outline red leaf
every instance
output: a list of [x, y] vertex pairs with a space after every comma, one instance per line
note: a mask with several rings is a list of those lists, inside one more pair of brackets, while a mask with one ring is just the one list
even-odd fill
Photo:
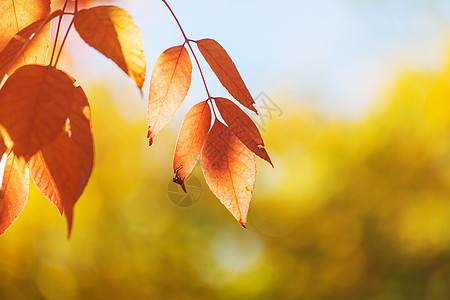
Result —
[[170, 120], [186, 97], [190, 87], [192, 72], [192, 64], [189, 55], [184, 46], [176, 46], [165, 51], [158, 59], [154, 67], [150, 84], [150, 89], [148, 109], [148, 136], [150, 146], [153, 142], [153, 139], [156, 135]]
[[258, 112], [253, 105], [255, 103], [252, 97], [240, 75], [235, 65], [223, 47], [217, 42], [211, 39], [205, 39], [197, 41], [197, 44], [200, 51], [222, 84], [235, 99], [243, 105], [256, 113]]
[[195, 105], [187, 114], [183, 122], [177, 141], [173, 165], [175, 176], [174, 181], [182, 186], [183, 190], [186, 191], [184, 184], [185, 179], [192, 171], [204, 145], [208, 132], [211, 126], [211, 110], [206, 100]]
[[[48, 33], [49, 29], [49, 25], [47, 25], [52, 19], [62, 14], [61, 10], [59, 10], [46, 17], [42, 18], [26, 27], [16, 34], [3, 49], [0, 53], [0, 83], [6, 74], [10, 74], [21, 65], [23, 65], [24, 61], [20, 62], [14, 66], [14, 65], [24, 54], [27, 49], [35, 49], [34, 42], [40, 43], [43, 38], [42, 34], [47, 40], [49, 37]], [[37, 52], [36, 56], [40, 54]], [[27, 57], [30, 53], [29, 51]]]
[[7, 133], [14, 144], [13, 150], [17, 156], [24, 156], [28, 158], [39, 150], [41, 147], [46, 145], [56, 138], [70, 113], [75, 91], [74, 84], [74, 80], [65, 73], [49, 66], [27, 65], [18, 69], [12, 76], [8, 78], [0, 92], [0, 125], [4, 127]]
[[[13, 37], [20, 31], [32, 23], [42, 18], [47, 17], [50, 13], [50, 0], [0, 0], [0, 50], [3, 50]], [[32, 43], [23, 54], [15, 66], [11, 70], [11, 72], [22, 65], [29, 64], [46, 64], [46, 55], [49, 47], [50, 37], [50, 23], [41, 30], [41, 33], [34, 38]], [[0, 77], [4, 77], [3, 76], [0, 72]]]
[[143, 52], [144, 48], [144, 44], [141, 32], [130, 15], [124, 10], [115, 6], [97, 6], [87, 9], [80, 10], [75, 14], [74, 21], [75, 27], [81, 38], [88, 44], [116, 63], [135, 82], [139, 89], [141, 89], [145, 80], [146, 66], [146, 60]]
[[73, 218], [73, 208], [76, 202], [81, 195], [89, 179], [93, 165], [93, 145], [89, 105], [82, 89], [78, 86], [75, 96], [75, 100], [67, 123], [66, 130], [61, 130], [57, 138], [50, 144], [44, 147], [29, 160], [29, 166], [31, 174], [38, 188], [59, 210], [61, 214], [64, 212], [68, 222], [69, 232], [69, 236], [71, 231]]
[[258, 129], [250, 117], [231, 101], [225, 98], [215, 98], [217, 106], [221, 115], [228, 126], [241, 141], [243, 143], [252, 151], [257, 155], [268, 162], [273, 166], [273, 165], [267, 152], [264, 147], [264, 143]]
[[4, 233], [22, 211], [27, 200], [29, 188], [29, 173], [25, 161], [19, 159], [11, 152], [8, 156], [4, 172], [0, 198], [0, 234]]
[[243, 227], [245, 227], [249, 205], [254, 187], [256, 176], [256, 169], [255, 158], [253, 154], [237, 137], [232, 130], [216, 120], [208, 135], [202, 154], [202, 169], [207, 183], [212, 191], [233, 215]]

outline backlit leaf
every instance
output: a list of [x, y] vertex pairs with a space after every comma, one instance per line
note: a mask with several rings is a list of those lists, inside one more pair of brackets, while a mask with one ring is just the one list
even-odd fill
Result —
[[[43, 18], [46, 18], [50, 13], [50, 0], [0, 0], [0, 51], [2, 51], [14, 36], [20, 31], [29, 25]], [[13, 68], [10, 69], [10, 74], [19, 67], [25, 64], [46, 64], [46, 55], [49, 48], [50, 36], [50, 24], [47, 24], [33, 40], [26, 50], [20, 56]], [[1, 72], [0, 76], [3, 77]]]
[[81, 87], [77, 87], [78, 91], [75, 95], [74, 101], [71, 112], [69, 116], [70, 128], [70, 137], [73, 141], [79, 150], [82, 174], [80, 183], [78, 198], [82, 193], [89, 180], [94, 164], [94, 147], [92, 127], [91, 112], [87, 97]]
[[264, 147], [264, 143], [258, 129], [250, 117], [231, 101], [225, 98], [215, 98], [217, 106], [221, 115], [228, 126], [241, 141], [243, 143], [252, 151], [257, 155], [268, 162], [273, 166], [273, 165], [267, 152]]
[[217, 42], [211, 39], [205, 39], [197, 41], [198, 48], [222, 84], [235, 99], [243, 105], [256, 113], [257, 111], [253, 104], [255, 103], [252, 97], [240, 75], [235, 65], [223, 47]]
[[211, 110], [206, 100], [195, 105], [187, 114], [183, 122], [177, 141], [173, 166], [175, 175], [174, 182], [179, 183], [186, 192], [184, 181], [191, 172], [195, 165], [203, 147], [209, 130], [211, 126]]
[[82, 89], [78, 86], [73, 104], [66, 128], [62, 130], [56, 139], [51, 143], [44, 147], [29, 160], [29, 166], [31, 174], [39, 190], [57, 207], [62, 215], [63, 211], [67, 219], [70, 234], [73, 221], [73, 208], [76, 202], [81, 195], [89, 179], [93, 165], [93, 157], [94, 153], [93, 146], [89, 104]]
[[69, 235], [72, 227], [73, 211], [73, 206], [78, 198], [81, 176], [82, 172], [81, 168], [79, 151], [74, 143], [65, 132], [61, 131], [57, 138], [51, 144], [47, 145], [30, 159], [29, 164], [30, 171], [35, 182], [40, 191], [53, 203], [57, 206], [60, 212], [63, 210], [68, 221], [69, 231]]
[[22, 211], [26, 203], [29, 189], [29, 173], [25, 161], [18, 158], [11, 152], [8, 156], [6, 163], [0, 195], [0, 234], [4, 233]]
[[202, 159], [201, 163], [203, 172], [207, 183], [211, 190], [239, 222], [244, 228], [246, 223], [248, 210], [256, 178], [256, 167], [254, 154], [241, 142], [231, 129], [216, 120], [207, 137], [202, 153]]
[[124, 10], [115, 6], [99, 6], [86, 9], [82, 9], [75, 14], [74, 23], [76, 30], [84, 41], [107, 57], [111, 59], [135, 82], [139, 89], [141, 90], [145, 79], [146, 67], [146, 60], [143, 52], [144, 44], [141, 32], [130, 15]]
[[149, 144], [151, 145], [155, 136], [169, 121], [173, 116], [184, 100], [190, 88], [192, 72], [192, 65], [187, 51], [184, 46], [177, 46], [169, 49], [160, 55], [154, 67], [151, 77], [148, 110], [148, 132]]
[[0, 91], [0, 125], [3, 126], [10, 138], [14, 144], [14, 152], [19, 156], [24, 156], [27, 158], [37, 152], [41, 147], [50, 143], [59, 133], [69, 115], [76, 90], [73, 85], [74, 80], [65, 73], [49, 66], [27, 65], [20, 68], [10, 76]]
[[23, 29], [15, 35], [3, 49], [0, 53], [0, 83], [6, 73], [10, 74], [19, 66], [18, 64], [14, 65], [22, 56], [26, 51], [30, 47], [32, 47], [33, 41], [41, 39], [42, 34], [46, 35], [48, 39], [48, 32], [43, 29], [47, 29], [47, 24], [55, 17], [61, 15], [62, 12], [59, 10], [54, 12], [50, 15], [39, 20], [31, 24]]

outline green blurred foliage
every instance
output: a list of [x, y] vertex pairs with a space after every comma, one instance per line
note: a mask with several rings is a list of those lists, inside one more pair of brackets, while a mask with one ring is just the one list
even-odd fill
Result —
[[269, 120], [263, 134], [276, 169], [259, 160], [256, 188], [249, 215], [248, 230], [243, 230], [208, 189], [197, 165], [193, 175], [200, 179], [203, 189], [200, 201], [190, 208], [177, 208], [166, 195], [172, 174], [171, 163], [177, 133], [169, 128], [164, 129], [152, 147], [148, 147], [146, 139], [145, 103], [131, 99], [127, 94], [110, 94], [105, 86], [94, 83], [86, 89], [92, 105], [96, 148], [96, 161], [92, 178], [75, 211], [75, 222], [72, 238], [67, 241], [65, 220], [59, 216], [56, 209], [33, 188], [25, 210], [0, 240], [0, 299], [310, 299], [449, 299], [450, 293], [450, 64], [435, 72], [408, 72], [382, 98], [368, 116], [356, 121], [326, 119], [319, 113], [287, 100], [276, 103], [285, 110], [284, 116]]

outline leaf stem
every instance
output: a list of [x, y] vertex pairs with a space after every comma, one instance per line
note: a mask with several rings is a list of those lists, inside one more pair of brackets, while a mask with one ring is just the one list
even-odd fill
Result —
[[59, 34], [61, 26], [63, 15], [65, 14], [65, 10], [68, 3], [68, 0], [66, 0], [62, 9], [62, 13], [60, 17], [59, 18], [54, 44], [50, 61], [50, 67], [52, 64], [55, 53], [56, 48], [59, 36]]
[[190, 43], [191, 41], [195, 42], [194, 40], [188, 39], [178, 19], [173, 11], [169, 5], [166, 1], [167, 0], [162, 0], [162, 1], [167, 7], [174, 18], [179, 27], [182, 34], [193, 56], [199, 70], [202, 80], [204, 84], [205, 88], [208, 98], [208, 100], [212, 98], [209, 92], [204, 75], [196, 55]]
[[57, 57], [55, 61], [54, 67], [56, 68], [56, 66], [58, 62], [62, 51], [65, 43], [67, 39], [69, 33], [74, 22], [73, 18], [70, 23], [69, 26], [64, 37], [58, 53]]

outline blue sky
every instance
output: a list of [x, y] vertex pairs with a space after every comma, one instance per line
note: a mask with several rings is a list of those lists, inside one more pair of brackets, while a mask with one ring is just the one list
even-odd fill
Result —
[[[211, 0], [169, 1], [188, 35], [191, 39], [214, 38], [223, 45], [235, 62], [254, 97], [263, 91], [275, 99], [281, 95], [290, 95], [294, 101], [304, 101], [339, 115], [353, 117], [365, 113], [381, 91], [393, 81], [400, 70], [407, 68], [418, 68], [433, 69], [445, 62], [450, 34], [450, 1], [402, 0], [343, 0], [301, 1]], [[173, 19], [161, 1], [155, 0], [129, 0], [116, 3], [130, 12], [143, 32], [148, 62], [148, 78], [150, 78], [153, 65], [157, 58], [165, 49], [184, 42]], [[192, 89], [189, 95], [189, 102], [194, 103], [205, 99], [205, 94], [197, 71], [195, 69]], [[211, 72], [206, 71], [207, 81], [215, 95], [228, 95]], [[112, 70], [105, 59], [92, 75], [110, 74]], [[98, 54], [93, 54], [93, 61], [98, 59]], [[205, 71], [207, 66], [203, 63]]]

